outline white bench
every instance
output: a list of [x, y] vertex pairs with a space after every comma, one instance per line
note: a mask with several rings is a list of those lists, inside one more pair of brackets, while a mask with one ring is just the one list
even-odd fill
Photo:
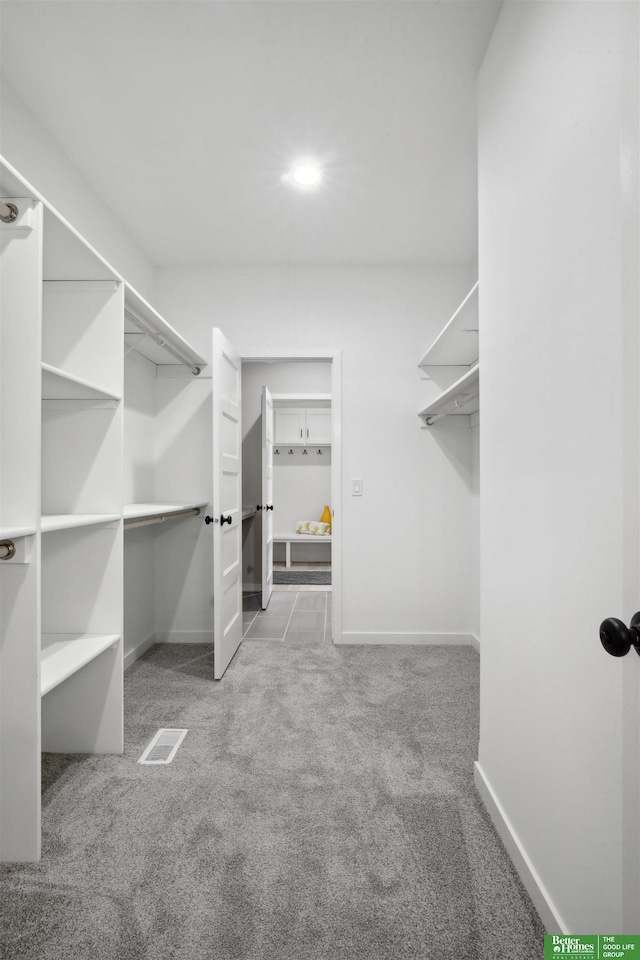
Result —
[[308, 544], [312, 543], [321, 544], [330, 544], [332, 539], [331, 535], [300, 534], [295, 533], [274, 535], [272, 539], [273, 544], [280, 543], [285, 543], [285, 559], [287, 568], [291, 568], [291, 543], [303, 543]]

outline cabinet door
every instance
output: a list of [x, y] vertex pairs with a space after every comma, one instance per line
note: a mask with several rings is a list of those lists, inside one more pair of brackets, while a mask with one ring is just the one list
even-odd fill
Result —
[[307, 444], [322, 444], [326, 445], [331, 443], [331, 409], [308, 409], [306, 412], [306, 420], [305, 439]]
[[305, 431], [305, 413], [304, 409], [292, 408], [281, 408], [275, 410], [275, 442], [282, 444], [296, 444], [304, 443]]

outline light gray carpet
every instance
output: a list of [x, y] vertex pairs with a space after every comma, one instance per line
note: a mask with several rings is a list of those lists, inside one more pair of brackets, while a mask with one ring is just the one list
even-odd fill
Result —
[[330, 585], [332, 582], [331, 575], [331, 571], [320, 571], [284, 570], [274, 569], [273, 574], [273, 583], [277, 585], [287, 584], [308, 585]]
[[[45, 768], [43, 861], [39, 864], [1, 867], [0, 890], [3, 956], [15, 960], [377, 960], [539, 960], [544, 931], [499, 842], [475, 792], [471, 776], [478, 735], [478, 659], [472, 648], [290, 646], [246, 641], [222, 682], [211, 681], [211, 652], [200, 646], [155, 646], [126, 673], [126, 754], [122, 757], [46, 757]], [[190, 728], [174, 762], [166, 767], [137, 766], [136, 759], [160, 725]]]

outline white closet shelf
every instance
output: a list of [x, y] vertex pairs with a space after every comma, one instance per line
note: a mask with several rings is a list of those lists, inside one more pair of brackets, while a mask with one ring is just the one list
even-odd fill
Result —
[[121, 396], [82, 378], [44, 362], [42, 362], [42, 399], [59, 399], [120, 400]]
[[476, 364], [435, 400], [420, 412], [419, 416], [429, 425], [431, 418], [439, 418], [448, 414], [461, 415], [471, 415], [479, 410], [479, 364]]
[[21, 525], [19, 526], [0, 526], [0, 540], [11, 539], [11, 540], [29, 536], [35, 535], [37, 531], [35, 526]]
[[43, 515], [41, 518], [41, 531], [44, 533], [75, 528], [108, 523], [121, 520], [121, 514], [64, 514], [62, 515]]
[[41, 639], [41, 696], [45, 695], [77, 672], [108, 649], [116, 645], [120, 640], [120, 634], [98, 634], [44, 633]]
[[125, 345], [142, 355], [159, 367], [171, 366], [178, 367], [183, 364], [191, 368], [193, 373], [200, 370], [208, 364], [179, 333], [158, 314], [156, 310], [125, 281]]
[[478, 358], [478, 282], [476, 282], [448, 322], [431, 345], [418, 366], [431, 376], [437, 377], [438, 371], [433, 371], [429, 368], [454, 367], [467, 368], [477, 364]]
[[147, 522], [162, 522], [166, 519], [177, 519], [183, 514], [197, 515], [193, 511], [200, 511], [207, 505], [207, 501], [198, 501], [196, 502], [176, 502], [140, 503], [126, 504], [123, 509], [123, 514], [125, 522], [125, 527], [134, 525], [136, 521]]

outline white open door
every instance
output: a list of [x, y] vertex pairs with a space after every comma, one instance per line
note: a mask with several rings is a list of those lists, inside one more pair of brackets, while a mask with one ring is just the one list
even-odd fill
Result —
[[241, 407], [241, 358], [219, 329], [214, 328], [212, 358], [213, 446], [213, 529], [214, 551], [213, 588], [214, 614], [214, 678], [220, 680], [242, 640], [242, 510], [241, 506], [242, 486], [241, 454], [242, 448]]
[[272, 397], [267, 387], [263, 385], [261, 402], [262, 418], [262, 572], [262, 599], [261, 604], [263, 610], [267, 608], [273, 587], [273, 453], [274, 443], [274, 413]]

